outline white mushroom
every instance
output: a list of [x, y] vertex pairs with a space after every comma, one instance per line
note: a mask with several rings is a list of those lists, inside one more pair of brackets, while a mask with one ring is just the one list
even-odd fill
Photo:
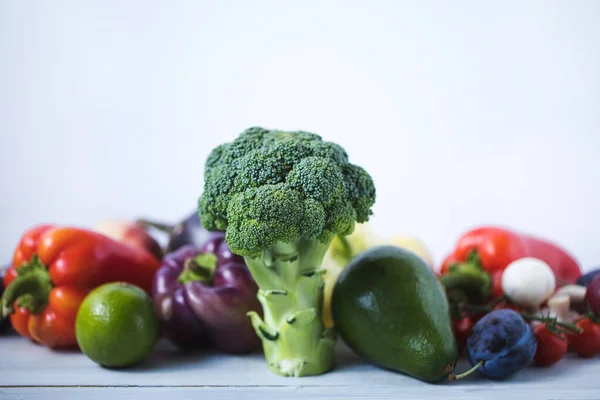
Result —
[[530, 256], [516, 260], [507, 266], [502, 275], [502, 287], [505, 294], [511, 301], [532, 311], [537, 311], [542, 303], [548, 299], [553, 294], [556, 287], [556, 280], [553, 272], [546, 262]]
[[571, 303], [583, 303], [587, 288], [584, 286], [574, 284], [570, 284], [559, 288], [556, 292], [553, 297], [555, 296], [566, 295], [569, 297]]
[[557, 318], [557, 322], [568, 323], [572, 323], [574, 319], [578, 316], [577, 312], [571, 310], [570, 306], [571, 304], [569, 296], [564, 294], [554, 296], [548, 300], [548, 306], [551, 311], [551, 314], [554, 314]]
[[[566, 323], [572, 323], [580, 314], [576, 311], [571, 309], [572, 303], [573, 305], [572, 299], [577, 297], [577, 289], [570, 288], [565, 290], [558, 290], [547, 302], [547, 307], [541, 310], [537, 314], [538, 317], [547, 318], [545, 317], [556, 318], [557, 322]], [[578, 285], [568, 285], [573, 287]], [[574, 297], [569, 296], [574, 294]]]

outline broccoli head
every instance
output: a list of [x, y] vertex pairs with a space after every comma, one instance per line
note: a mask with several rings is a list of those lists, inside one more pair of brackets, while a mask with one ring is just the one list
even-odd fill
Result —
[[226, 230], [227, 242], [235, 253], [246, 256], [256, 255], [280, 242], [292, 242], [299, 238], [329, 243], [335, 235], [347, 235], [353, 232], [355, 222], [364, 222], [369, 219], [375, 199], [375, 188], [372, 178], [364, 169], [349, 162], [347, 152], [337, 144], [325, 141], [317, 134], [301, 131], [290, 132], [253, 127], [240, 134], [234, 141], [220, 145], [211, 152], [206, 162], [204, 191], [199, 200], [199, 213], [202, 224], [209, 230]]
[[204, 191], [198, 202], [201, 224], [210, 230], [225, 230], [227, 241], [232, 251], [242, 256], [259, 288], [257, 296], [262, 306], [263, 316], [255, 312], [248, 313], [252, 324], [261, 341], [269, 367], [275, 373], [286, 376], [301, 376], [321, 374], [333, 367], [335, 338], [333, 329], [324, 327], [321, 321], [323, 297], [322, 261], [334, 235], [346, 235], [352, 233], [355, 222], [365, 222], [370, 217], [375, 199], [375, 187], [369, 174], [360, 167], [349, 163], [345, 150], [336, 144], [324, 141], [318, 135], [302, 131], [288, 132], [254, 127], [243, 132], [234, 141], [220, 145], [212, 151], [206, 161]]

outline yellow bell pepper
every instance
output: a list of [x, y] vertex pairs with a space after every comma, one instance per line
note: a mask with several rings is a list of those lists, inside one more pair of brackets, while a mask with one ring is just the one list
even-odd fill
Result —
[[331, 310], [331, 300], [334, 287], [337, 280], [346, 265], [355, 257], [359, 254], [368, 249], [380, 245], [392, 245], [411, 251], [420, 257], [429, 265], [433, 268], [433, 259], [428, 249], [423, 242], [416, 238], [398, 235], [387, 237], [381, 237], [373, 231], [368, 223], [357, 224], [353, 233], [345, 237], [335, 237], [332, 242], [328, 250], [324, 259], [323, 268], [327, 271], [324, 275], [324, 298], [322, 312], [322, 319], [325, 326], [330, 327], [334, 325]]
[[429, 266], [433, 268], [434, 264], [432, 256], [429, 250], [424, 243], [420, 240], [416, 238], [408, 236], [393, 236], [387, 239], [388, 244], [389, 244], [411, 251], [423, 259]]

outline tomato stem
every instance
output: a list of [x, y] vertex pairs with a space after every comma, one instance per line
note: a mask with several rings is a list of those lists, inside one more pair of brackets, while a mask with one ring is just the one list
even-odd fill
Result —
[[574, 333], [580, 333], [583, 331], [575, 325], [562, 322], [559, 322], [556, 318], [548, 317], [540, 317], [533, 315], [525, 313], [521, 313], [521, 315], [525, 320], [530, 321], [537, 321], [542, 322], [551, 330], [557, 326]]
[[[557, 326], [567, 333], [581, 333], [581, 329], [572, 323], [559, 322], [557, 317], [543, 316], [538, 316], [528, 313], [520, 312], [519, 314], [527, 321], [538, 321], [544, 323], [551, 332], [558, 333]], [[459, 304], [453, 306], [457, 307], [460, 313], [464, 312], [468, 315], [475, 315], [486, 314], [489, 312], [493, 311], [495, 306], [503, 302], [508, 302], [505, 297], [500, 297], [487, 304], [482, 305], [480, 304]]]

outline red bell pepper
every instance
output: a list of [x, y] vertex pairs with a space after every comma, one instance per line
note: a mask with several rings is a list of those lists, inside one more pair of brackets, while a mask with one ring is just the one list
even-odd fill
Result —
[[40, 225], [32, 228], [24, 233], [14, 253], [12, 265], [7, 271], [4, 278], [5, 290], [1, 302], [3, 315], [9, 315], [14, 329], [21, 335], [50, 348], [69, 347], [76, 347], [75, 328], [75, 318], [81, 302], [90, 291], [101, 284], [117, 281], [122, 281], [137, 285], [151, 295], [153, 276], [160, 266], [160, 261], [144, 250], [117, 241], [99, 233], [75, 227], [59, 227], [51, 225]]
[[467, 232], [459, 237], [454, 251], [445, 258], [440, 271], [442, 283], [446, 286], [448, 292], [455, 296], [465, 297], [472, 302], [481, 302], [493, 297], [502, 296], [501, 281], [502, 273], [507, 266], [514, 261], [526, 257], [532, 257], [537, 258], [547, 263], [554, 273], [558, 287], [568, 284], [575, 283], [581, 274], [580, 266], [573, 256], [557, 245], [549, 241], [499, 226], [482, 226]]

